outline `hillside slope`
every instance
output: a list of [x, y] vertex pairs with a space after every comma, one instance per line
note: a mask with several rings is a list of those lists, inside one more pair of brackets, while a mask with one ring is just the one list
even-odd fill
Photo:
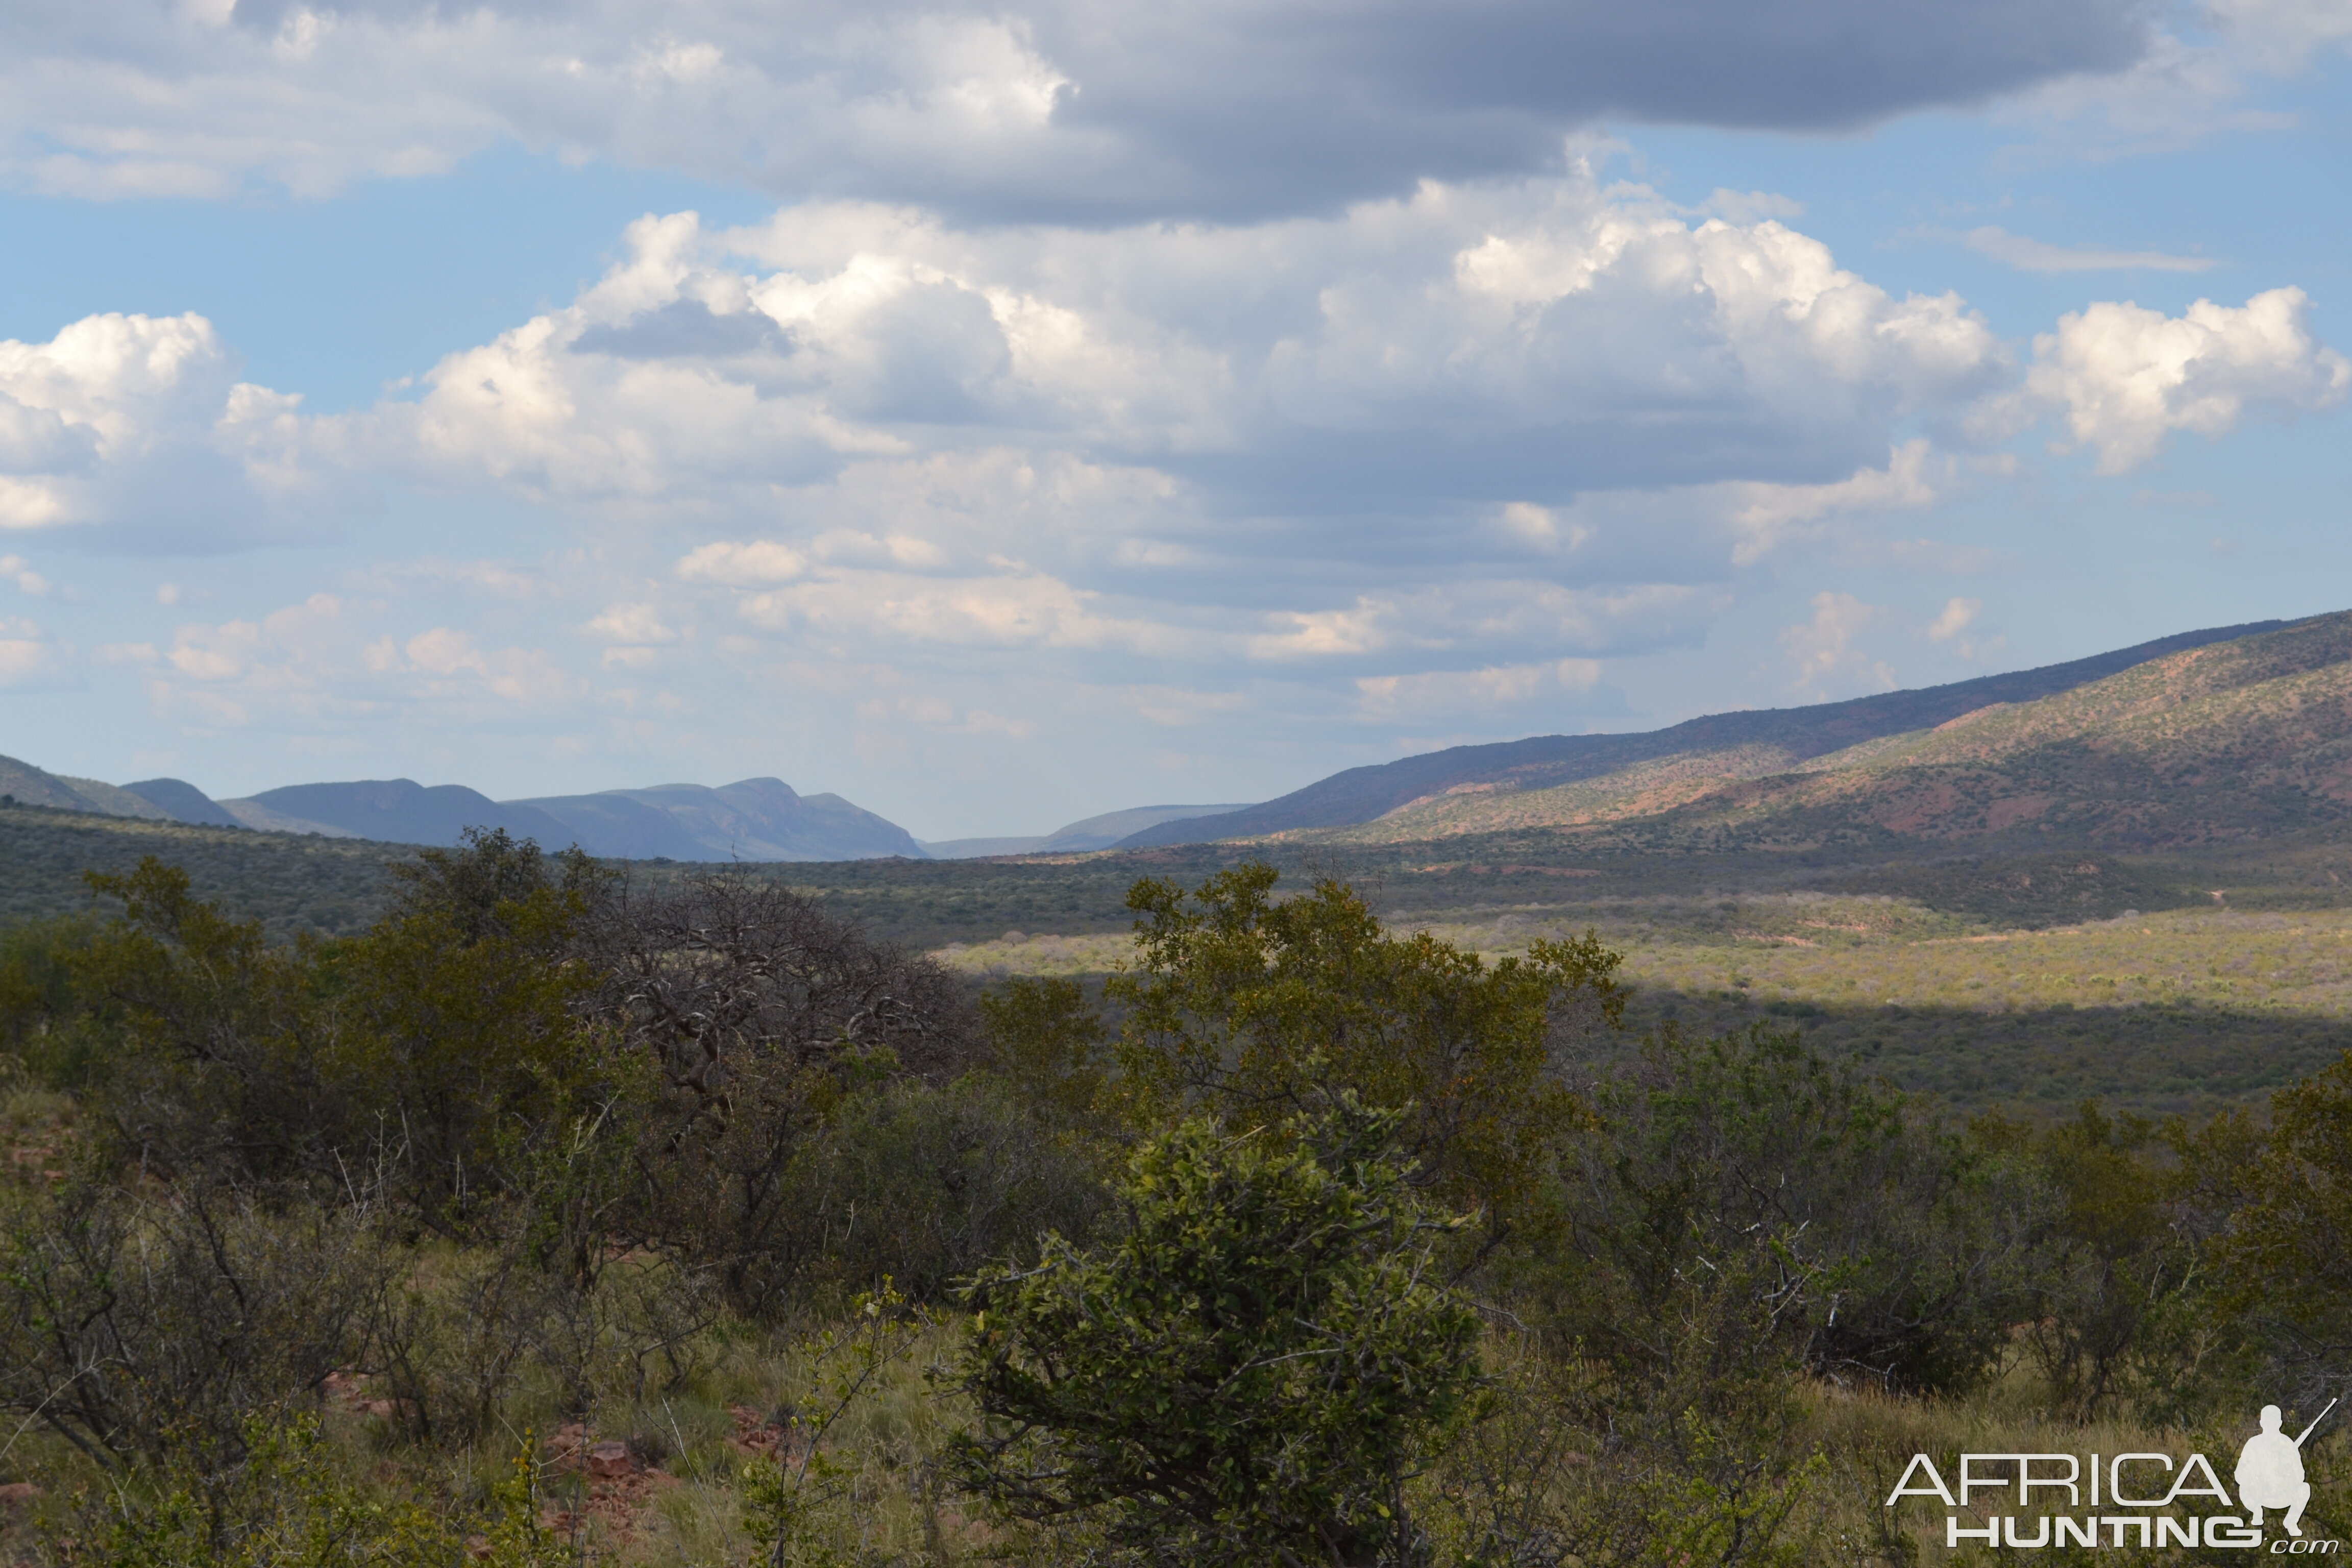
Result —
[[755, 777], [716, 788], [686, 784], [499, 802], [461, 785], [424, 786], [406, 779], [296, 785], [220, 805], [253, 828], [425, 845], [454, 846], [467, 827], [500, 828], [551, 847], [575, 843], [591, 854], [608, 858], [696, 861], [806, 861], [924, 856], [922, 848], [902, 828], [832, 794], [802, 796], [778, 779]]
[[233, 827], [240, 826], [239, 820], [187, 782], [172, 778], [158, 778], [119, 786], [98, 780], [55, 774], [16, 759], [0, 756], [0, 794], [16, 802], [60, 810], [162, 822]]
[[161, 778], [136, 782], [121, 786], [123, 792], [149, 803], [169, 819], [194, 826], [237, 826], [237, 819], [194, 785], [175, 778]]
[[1550, 789], [1653, 767], [1656, 784], [1702, 786], [1714, 780], [1766, 776], [1867, 742], [1927, 729], [1994, 704], [2031, 702], [2084, 685], [2163, 656], [2276, 629], [2286, 623], [2273, 621], [2190, 632], [2066, 663], [1945, 685], [1795, 709], [1748, 710], [1706, 716], [1661, 731], [1633, 734], [1550, 736], [1448, 750], [1343, 772], [1288, 795], [1238, 812], [1155, 826], [1119, 841], [1122, 848], [1203, 842], [1366, 823], [1445, 795]]
[[1745, 757], [1669, 758], [1555, 788], [1453, 793], [1348, 828], [1282, 836], [1328, 843], [1406, 844], [1467, 835], [1551, 829], [1598, 851], [1724, 851], [1836, 845], [2000, 841], [2079, 844], [2115, 851], [2170, 849], [2329, 830], [2352, 822], [2352, 612], [2166, 655], [2036, 701], [1990, 703], [1932, 725], [1768, 769]]
[[0, 795], [9, 802], [68, 811], [115, 815], [77, 788], [71, 781], [11, 757], [0, 756]]
[[94, 895], [82, 879], [86, 871], [124, 874], [152, 855], [189, 872], [197, 897], [219, 901], [236, 917], [259, 919], [273, 941], [301, 934], [341, 935], [355, 932], [382, 913], [387, 890], [385, 866], [414, 854], [413, 847], [344, 837], [297, 837], [18, 804], [0, 810], [0, 930], [14, 921], [67, 915], [113, 913], [120, 905]]

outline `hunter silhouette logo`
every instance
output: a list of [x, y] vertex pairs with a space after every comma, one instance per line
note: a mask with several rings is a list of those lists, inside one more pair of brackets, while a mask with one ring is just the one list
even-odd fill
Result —
[[[2301, 1521], [2314, 1491], [2305, 1470], [2305, 1445], [2338, 1403], [2333, 1399], [2298, 1436], [2288, 1436], [2279, 1405], [2263, 1406], [2256, 1432], [2243, 1442], [2234, 1472], [2236, 1501], [2205, 1455], [2192, 1454], [2179, 1463], [2170, 1454], [1963, 1453], [1950, 1486], [1927, 1455], [1916, 1454], [1885, 1502], [1890, 1509], [1907, 1497], [1937, 1499], [1948, 1507], [1946, 1545], [1978, 1543], [1993, 1548], [2105, 1547], [2260, 1549], [2263, 1544], [2264, 1514], [2275, 1511], [2286, 1534], [2268, 1546], [2275, 1555], [2335, 1554], [2340, 1542], [2304, 1539]], [[1969, 1518], [1980, 1506], [1974, 1498], [1991, 1491], [2016, 1510]], [[2182, 1516], [2199, 1505], [2214, 1512]]]
[[2259, 1530], [2264, 1509], [2285, 1509], [2284, 1525], [2290, 1536], [2301, 1537], [2300, 1520], [2312, 1493], [2305, 1473], [2301, 1447], [2337, 1402], [2332, 1401], [2299, 1436], [2288, 1439], [2282, 1430], [2283, 1411], [2276, 1405], [2264, 1405], [2260, 1414], [2261, 1431], [2244, 1443], [2234, 1474], [2242, 1504], [2248, 1511], [2248, 1526]]

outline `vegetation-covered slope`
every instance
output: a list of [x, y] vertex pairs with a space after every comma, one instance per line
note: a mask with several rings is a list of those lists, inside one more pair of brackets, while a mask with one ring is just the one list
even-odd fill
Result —
[[188, 871], [198, 895], [251, 913], [275, 940], [303, 931], [334, 935], [359, 929], [382, 913], [386, 864], [413, 855], [410, 846], [198, 826], [21, 805], [0, 810], [0, 927], [16, 921], [85, 912], [98, 903], [83, 880], [84, 871], [125, 874], [145, 856], [156, 856]]
[[1706, 716], [1651, 733], [1535, 737], [1515, 742], [1457, 748], [1345, 771], [1286, 795], [1220, 816], [1169, 824], [1132, 834], [1120, 847], [1143, 847], [1365, 823], [1455, 794], [1545, 790], [1650, 768], [1661, 778], [1757, 776], [1876, 739], [1928, 728], [1993, 704], [2029, 702], [2074, 689], [2165, 655], [2277, 628], [2279, 621], [2190, 632], [2066, 663], [1929, 688], [1786, 710], [1746, 710]]
[[1763, 744], [1657, 759], [1591, 779], [1542, 789], [1467, 786], [1360, 826], [1290, 837], [1329, 844], [1403, 844], [1478, 833], [1562, 829], [1594, 853], [1937, 843], [1988, 839], [2144, 850], [2332, 831], [2352, 816], [2352, 614], [2322, 616], [2272, 632], [2169, 654], [2034, 702], [1993, 702], [1936, 723], [1804, 760]]

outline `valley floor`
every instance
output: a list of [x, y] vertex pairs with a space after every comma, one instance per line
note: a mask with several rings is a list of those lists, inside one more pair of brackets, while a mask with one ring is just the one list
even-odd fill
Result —
[[[1627, 1021], [1636, 1035], [1670, 1017], [1685, 1028], [1713, 1033], [1761, 1019], [1797, 1028], [1831, 1056], [1859, 1055], [1892, 1081], [1971, 1110], [2004, 1107], [2034, 1116], [2067, 1110], [2085, 1098], [2143, 1113], [2207, 1113], [2231, 1104], [2258, 1105], [2272, 1090], [2312, 1073], [2352, 1045], [2352, 910], [2243, 913], [2226, 908], [2162, 911], [2041, 930], [2000, 930], [1902, 900], [1803, 894], [1463, 911], [1409, 923], [1493, 958], [1524, 952], [1532, 939], [1576, 934], [1590, 925], [1627, 955], [1623, 975], [1635, 989]], [[939, 948], [936, 957], [973, 976], [1102, 974], [1124, 962], [1131, 944], [1123, 935], [1008, 932], [992, 941]]]

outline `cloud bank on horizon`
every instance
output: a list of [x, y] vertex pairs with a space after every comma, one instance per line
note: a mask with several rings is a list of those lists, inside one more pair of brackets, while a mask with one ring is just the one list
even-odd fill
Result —
[[[465, 781], [508, 792], [628, 782], [656, 762], [844, 785], [793, 759], [855, 756], [864, 799], [937, 837], [1124, 803], [1069, 790], [1029, 807], [1041, 757], [1196, 782], [1206, 798], [1276, 793], [1302, 745], [1382, 748], [1624, 721], [1642, 661], [1743, 636], [1784, 701], [1893, 683], [1874, 637], [1900, 630], [1946, 659], [1999, 656], [1951, 578], [1999, 566], [1956, 518], [2058, 470], [2116, 479], [2244, 428], [2326, 414], [2352, 393], [2352, 371], [2295, 277], [2221, 290], [2209, 258], [2141, 247], [2056, 245], [1975, 223], [1969, 249], [2075, 290], [2054, 318], [2000, 327], [1960, 293], [1879, 284], [1769, 192], [1675, 202], [1599, 124], [1819, 133], [1930, 110], [1990, 113], [2102, 160], [2266, 125], [2262, 83], [2336, 68], [2352, 4], [2240, 0], [2187, 30], [2137, 3], [1521, 5], [1322, 6], [880, 5], [310, 6], [191, 0], [18, 15], [0, 71], [0, 182], [48, 199], [352, 200], [373, 181], [436, 178], [502, 142], [752, 187], [781, 202], [766, 221], [727, 227], [676, 209], [631, 223], [602, 278], [483, 342], [437, 344], [408, 382], [366, 407], [310, 413], [301, 388], [257, 385], [208, 313], [100, 312], [0, 346], [0, 524], [22, 612], [0, 619], [0, 679], [26, 707], [102, 689], [145, 760], [277, 752], [262, 785], [335, 771], [426, 772], [402, 747], [499, 770]], [[1825, 561], [1919, 580], [1919, 624], [1822, 579]], [[2130, 268], [2190, 277], [2205, 295], [2168, 309], [2092, 291]], [[466, 515], [464, 552], [405, 521], [436, 509]], [[215, 585], [189, 594], [138, 564], [185, 559]], [[265, 559], [317, 563], [242, 579], [219, 563]]]

